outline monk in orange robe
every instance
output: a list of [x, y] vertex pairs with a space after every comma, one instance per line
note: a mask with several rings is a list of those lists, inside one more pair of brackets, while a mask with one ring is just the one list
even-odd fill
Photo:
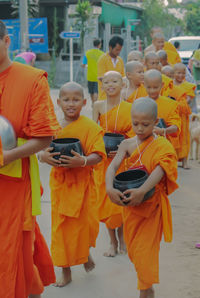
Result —
[[[0, 98], [0, 114], [7, 118], [11, 123], [14, 129], [19, 142], [23, 142], [23, 144], [11, 150], [3, 152], [4, 158], [4, 165], [0, 170], [0, 197], [1, 195], [0, 207], [3, 211], [0, 216], [1, 225], [0, 234], [1, 243], [0, 252], [0, 297], [11, 298], [25, 298], [33, 292], [33, 282], [40, 287], [41, 280], [40, 279], [34, 266], [33, 254], [34, 216], [40, 213], [40, 208], [33, 210], [34, 203], [33, 198], [32, 179], [29, 173], [30, 169], [30, 156], [48, 146], [58, 127], [49, 93], [49, 89], [47, 79], [47, 75], [44, 71], [32, 68], [32, 67], [16, 63], [12, 63], [9, 58], [7, 51], [10, 44], [10, 39], [7, 33], [5, 25], [0, 20], [0, 90], [2, 90]], [[10, 171], [16, 163], [18, 164], [17, 170], [17, 174]], [[37, 295], [32, 297], [40, 297], [41, 291]]]
[[98, 70], [98, 100], [102, 100], [106, 99], [106, 95], [104, 91], [102, 89], [102, 79], [105, 73], [109, 71], [115, 71], [119, 72], [122, 76], [123, 77], [125, 76], [124, 65], [122, 58], [119, 55], [121, 51], [123, 44], [123, 39], [117, 36], [113, 36], [109, 42], [109, 52], [102, 55], [98, 61], [98, 66], [97, 64]]
[[134, 100], [140, 97], [144, 97], [147, 96], [147, 93], [145, 88], [143, 84], [144, 82], [144, 68], [143, 64], [137, 61], [131, 61], [126, 64], [126, 76], [128, 80], [128, 87], [122, 89], [121, 98], [126, 101], [132, 103], [134, 102]]
[[[117, 72], [111, 71], [104, 75], [103, 82], [103, 87], [107, 96], [107, 100], [103, 101], [98, 101], [94, 104], [93, 113], [93, 119], [97, 122], [99, 122], [105, 133], [107, 132], [114, 133], [118, 133], [124, 135], [126, 139], [133, 136], [131, 117], [131, 104], [121, 100], [120, 94], [122, 89], [123, 83], [121, 75]], [[107, 160], [103, 161], [99, 166], [98, 170], [95, 171], [96, 177], [96, 181], [99, 181], [99, 220], [105, 223], [109, 233], [110, 239], [110, 247], [108, 251], [104, 253], [104, 256], [113, 257], [117, 254], [118, 250], [118, 241], [119, 243], [119, 253], [125, 253], [126, 251], [123, 239], [123, 232], [122, 209], [121, 207], [117, 206], [110, 201], [106, 193], [105, 184], [105, 175], [107, 168], [116, 152], [110, 152], [108, 155]], [[122, 171], [123, 169], [123, 164], [119, 170]]]
[[[172, 242], [172, 217], [170, 203], [167, 196], [177, 189], [176, 178], [177, 180], [177, 163], [175, 150], [171, 144], [164, 138], [160, 136], [156, 137], [153, 132], [155, 126], [158, 122], [157, 115], [157, 107], [156, 102], [147, 97], [138, 99], [133, 103], [132, 110], [132, 116], [133, 126], [136, 136], [130, 139], [124, 141], [120, 145], [117, 154], [110, 165], [106, 174], [106, 184], [107, 192], [111, 200], [118, 205], [127, 207], [123, 207], [124, 229], [124, 235], [129, 257], [135, 266], [138, 279], [138, 288], [140, 291], [140, 298], [146, 298], [155, 297], [154, 294], [153, 284], [159, 283], [159, 258], [160, 242], [163, 234], [166, 242]], [[126, 165], [126, 169], [133, 168], [142, 167], [148, 172], [149, 177], [141, 187], [134, 189], [129, 189], [123, 192], [113, 188], [113, 181], [115, 174], [121, 163], [127, 156]], [[145, 194], [155, 186], [155, 192], [147, 201], [143, 201]]]
[[188, 82], [185, 79], [186, 71], [186, 67], [183, 63], [179, 63], [174, 66], [174, 85], [179, 87], [185, 95], [186, 96], [186, 100], [185, 105], [182, 112], [182, 132], [180, 138], [181, 147], [177, 151], [178, 158], [181, 162], [182, 160], [182, 165], [184, 169], [189, 169], [188, 161], [188, 157], [190, 149], [190, 142], [189, 121], [189, 116], [191, 113], [190, 104], [193, 99], [194, 99], [195, 95], [195, 93], [196, 85]]
[[[174, 78], [174, 71], [173, 67], [169, 66], [171, 65], [165, 65], [167, 66], [163, 66], [161, 70], [161, 73], [173, 80]], [[174, 88], [174, 83], [173, 86]]]
[[[52, 205], [52, 232], [51, 247], [52, 257], [54, 265], [62, 268], [62, 278], [56, 282], [55, 286], [62, 287], [71, 282], [71, 266], [83, 264], [87, 272], [91, 271], [95, 265], [89, 251], [91, 244], [91, 225], [92, 219], [90, 219], [92, 204], [94, 203], [91, 199], [91, 194], [93, 191], [93, 166], [99, 162], [106, 156], [103, 138], [103, 130], [95, 122], [84, 116], [80, 116], [81, 109], [86, 103], [83, 92], [83, 88], [77, 83], [70, 82], [66, 84], [61, 88], [59, 96], [58, 103], [64, 114], [63, 128], [57, 135], [58, 138], [75, 138], [79, 139], [81, 144], [84, 156], [72, 150], [73, 157], [66, 156], [51, 152], [52, 148], [47, 149], [39, 155], [41, 160], [53, 166], [50, 176], [51, 199]], [[54, 155], [59, 155], [58, 159], [54, 159]]]
[[[161, 66], [159, 58], [157, 54], [158, 53], [152, 52], [148, 52], [145, 56], [145, 60], [146, 70], [157, 69], [155, 70], [161, 71], [162, 66]], [[163, 74], [162, 75], [162, 80], [163, 84], [160, 95], [168, 97], [167, 96], [169, 95], [170, 91], [173, 87], [173, 80]]]
[[162, 77], [160, 72], [156, 70], [150, 70], [145, 73], [144, 82], [144, 84], [148, 94], [148, 96], [156, 101], [158, 108], [158, 116], [159, 118], [164, 120], [166, 127], [166, 128], [155, 127], [154, 131], [156, 134], [164, 136], [169, 139], [175, 149], [178, 149], [180, 146], [179, 140], [179, 136], [181, 128], [181, 119], [179, 113], [178, 103], [168, 98], [163, 96], [159, 96], [161, 88], [162, 88]]

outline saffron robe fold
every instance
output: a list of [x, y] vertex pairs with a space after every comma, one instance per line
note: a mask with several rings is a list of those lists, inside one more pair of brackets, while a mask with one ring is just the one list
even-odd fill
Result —
[[0, 166], [3, 166], [3, 150], [1, 140], [1, 136], [0, 138]]
[[[113, 64], [111, 56], [110, 57], [109, 53], [106, 53], [100, 57], [98, 61], [98, 78], [102, 78], [106, 72], [111, 71], [115, 71], [119, 72], [122, 76], [123, 77], [125, 76], [124, 65], [122, 58], [118, 56], [116, 65]], [[102, 84], [100, 80], [98, 80], [98, 100], [104, 100], [106, 99], [106, 95], [104, 91], [102, 89]]]
[[179, 114], [181, 118], [181, 129], [179, 137], [179, 141], [180, 145], [176, 150], [178, 160], [180, 160], [188, 156], [190, 149], [190, 141], [189, 122], [189, 115], [191, 114], [191, 110], [187, 102], [187, 95], [185, 90], [179, 86], [175, 85], [174, 84], [173, 88], [170, 93], [169, 96], [173, 98], [178, 102], [179, 106], [178, 105], [179, 110]]
[[[22, 178], [16, 178], [0, 175], [0, 207], [2, 211], [0, 217], [1, 226], [0, 233], [1, 244], [0, 251], [0, 284], [5, 286], [0, 286], [0, 297], [9, 298], [25, 298], [31, 293], [34, 276], [34, 270], [32, 246], [33, 218], [32, 219], [31, 192], [31, 187], [29, 173], [29, 158], [22, 158]], [[17, 137], [28, 139], [35, 137], [53, 136], [56, 132], [58, 125], [51, 100], [49, 94], [49, 89], [47, 79], [47, 74], [43, 71], [24, 65], [18, 63], [14, 63], [4, 71], [0, 73], [0, 90], [2, 90], [0, 97], [0, 114], [7, 118], [13, 126]]]
[[[114, 204], [111, 202], [106, 192], [105, 177], [106, 172], [108, 167], [112, 160], [112, 159], [107, 157], [107, 159], [100, 163], [95, 173], [96, 177], [96, 181], [98, 181], [99, 199], [98, 207], [99, 213], [99, 217], [100, 221], [104, 222], [108, 228], [114, 229], [122, 225], [122, 207]], [[116, 132], [122, 134], [127, 138], [135, 136], [132, 128], [131, 113], [131, 104], [124, 101], [122, 101], [121, 104], [116, 106], [105, 114], [101, 114], [99, 121], [100, 121], [100, 125], [106, 133], [106, 118], [107, 120], [107, 132]], [[123, 171], [124, 167], [122, 164], [119, 171]], [[119, 107], [118, 119], [117, 117], [117, 113]], [[117, 122], [116, 129], [115, 131], [115, 125]]]
[[158, 118], [163, 118], [165, 122], [167, 127], [172, 125], [176, 125], [178, 129], [178, 131], [177, 132], [173, 134], [167, 135], [168, 140], [170, 141], [175, 149], [178, 149], [180, 146], [179, 140], [179, 136], [181, 128], [181, 119], [179, 114], [179, 110], [178, 103], [166, 97], [162, 96], [160, 96], [156, 101], [158, 109]]
[[[94, 194], [94, 187], [93, 166], [87, 166], [85, 167], [74, 168], [66, 169], [68, 168], [53, 167], [50, 176], [51, 199], [52, 207], [52, 230], [51, 249], [54, 266], [65, 267], [86, 263], [88, 259], [90, 246], [95, 242], [98, 232], [98, 222], [96, 218], [93, 221], [93, 218], [97, 212], [97, 205]], [[85, 157], [95, 152], [104, 158], [106, 156], [104, 143], [103, 140], [103, 129], [92, 120], [84, 116], [80, 116], [76, 121], [74, 121], [61, 130], [58, 135], [58, 138], [79, 138]]]
[[[163, 137], [157, 137], [152, 143], [153, 137], [151, 136], [140, 145], [140, 151], [143, 152], [141, 159], [142, 163], [150, 174], [159, 164], [166, 174], [156, 186], [154, 195], [146, 201], [135, 207], [123, 207], [124, 231], [124, 237], [127, 247], [129, 258], [134, 263], [138, 278], [138, 289], [143, 290], [150, 288], [155, 283], [159, 283], [159, 256], [160, 242], [163, 234], [166, 242], [172, 242], [172, 217], [170, 203], [167, 195], [169, 195], [177, 189], [176, 178], [177, 180], [177, 163], [175, 150], [174, 150], [172, 145]], [[134, 163], [138, 161], [139, 153], [137, 148], [126, 161], [126, 170], [131, 167]], [[135, 166], [140, 165], [139, 161]]]
[[143, 84], [141, 84], [126, 100], [127, 102], [132, 103], [137, 99], [141, 97], [145, 97], [148, 96], [147, 92]]
[[[169, 42], [165, 42], [163, 50], [165, 50], [167, 52], [168, 58], [168, 62], [173, 65], [173, 62], [174, 64], [177, 63], [181, 63], [181, 59], [179, 54], [178, 53], [178, 52], [173, 44]], [[171, 57], [173, 52], [174, 55], [175, 53], [175, 56]], [[174, 61], [175, 61], [177, 62], [174, 63]]]
[[166, 97], [168, 96], [170, 92], [173, 87], [173, 80], [165, 75], [163, 74], [162, 73], [162, 78], [163, 86], [161, 90], [161, 96], [166, 96]]

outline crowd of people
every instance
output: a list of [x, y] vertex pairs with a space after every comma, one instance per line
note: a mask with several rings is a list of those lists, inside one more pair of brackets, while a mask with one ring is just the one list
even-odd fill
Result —
[[[93, 106], [93, 120], [80, 114], [86, 103], [83, 87], [75, 82], [68, 82], [61, 87], [57, 103], [63, 113], [63, 120], [58, 124], [50, 96], [46, 72], [18, 62], [12, 62], [8, 55], [10, 40], [4, 23], [0, 21], [0, 113], [11, 122], [18, 138], [18, 146], [8, 151], [3, 150], [0, 142], [0, 206], [2, 211], [0, 215], [0, 238], [2, 242], [0, 249], [0, 285], [0, 297], [9, 298], [40, 298], [45, 287], [53, 282], [56, 287], [64, 287], [72, 281], [71, 266], [83, 264], [86, 272], [93, 271], [95, 264], [89, 249], [96, 246], [100, 222], [105, 223], [110, 239], [109, 249], [104, 253], [104, 257], [115, 257], [117, 253], [123, 254], [127, 253], [137, 272], [139, 294], [140, 298], [155, 298], [153, 285], [159, 282], [159, 258], [160, 242], [163, 235], [166, 242], [171, 242], [173, 237], [171, 208], [168, 196], [177, 189], [177, 164], [181, 161], [183, 169], [189, 169], [188, 158], [190, 147], [189, 121], [195, 95], [196, 85], [186, 80], [187, 68], [181, 61], [175, 46], [165, 41], [161, 28], [152, 28], [152, 44], [142, 53], [138, 51], [130, 51], [126, 65], [119, 56], [124, 40], [116, 35], [110, 39], [108, 53], [103, 53], [100, 49], [101, 43], [98, 39], [94, 41], [94, 49], [87, 51], [82, 64], [88, 66], [88, 88]], [[50, 175], [51, 203], [51, 256], [36, 220], [36, 216], [41, 214], [40, 198], [42, 191], [42, 186], [38, 177], [38, 166], [34, 153], [38, 153], [39, 161], [53, 166]], [[143, 169], [149, 176], [142, 186], [122, 192], [114, 188], [113, 181], [116, 173], [129, 170]], [[71, 151], [72, 156], [63, 155], [59, 152], [54, 152], [50, 144], [53, 138], [76, 138], [80, 140], [84, 155]], [[106, 151], [103, 137], [105, 133], [121, 134], [125, 138], [119, 146], [117, 151]], [[55, 280], [53, 265], [62, 268], [61, 277]], [[145, 200], [145, 195], [155, 187], [154, 194]]]

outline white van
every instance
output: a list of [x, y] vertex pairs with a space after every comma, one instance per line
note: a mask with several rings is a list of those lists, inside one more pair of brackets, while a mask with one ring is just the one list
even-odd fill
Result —
[[174, 37], [168, 40], [172, 43], [173, 45], [175, 41], [178, 41], [180, 43], [180, 47], [178, 50], [178, 51], [183, 63], [187, 65], [189, 60], [191, 57], [194, 51], [199, 48], [200, 42], [200, 36], [177, 36], [179, 37]]

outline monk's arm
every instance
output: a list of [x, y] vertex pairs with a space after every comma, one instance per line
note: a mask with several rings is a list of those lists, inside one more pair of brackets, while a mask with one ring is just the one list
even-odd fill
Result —
[[58, 160], [62, 163], [58, 166], [62, 167], [69, 168], [75, 168], [80, 167], [91, 166], [99, 163], [102, 159], [101, 155], [97, 153], [92, 153], [87, 156], [83, 156], [73, 150], [71, 150], [71, 153], [75, 156], [71, 157], [62, 155], [61, 156]]
[[145, 182], [140, 188], [136, 189], [130, 189], [124, 192], [124, 195], [128, 195], [128, 198], [127, 198], [123, 200], [126, 205], [129, 206], [137, 206], [141, 204], [146, 193], [149, 191], [159, 183], [163, 177], [165, 173], [163, 169], [162, 169], [160, 165], [158, 165], [152, 172], [148, 178]]
[[158, 134], [159, 135], [164, 136], [168, 134], [169, 134], [169, 135], [177, 132], [178, 131], [178, 127], [176, 125], [172, 125], [170, 126], [166, 127], [168, 128], [163, 128], [155, 127], [154, 129], [154, 133]]
[[97, 123], [98, 123], [99, 117], [99, 105], [98, 104], [100, 103], [96, 102], [95, 101], [93, 108], [93, 120]]
[[18, 159], [28, 157], [31, 155], [36, 153], [49, 146], [50, 143], [52, 139], [51, 135], [46, 137], [41, 137], [33, 138], [29, 140], [23, 145], [7, 151], [3, 151], [4, 159], [4, 165], [6, 165]]

